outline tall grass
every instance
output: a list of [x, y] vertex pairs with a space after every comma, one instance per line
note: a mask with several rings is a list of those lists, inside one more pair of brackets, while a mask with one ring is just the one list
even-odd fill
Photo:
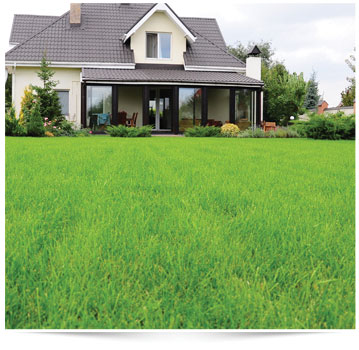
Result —
[[355, 302], [354, 277], [354, 141], [317, 141], [302, 139], [225, 139], [159, 138], [127, 139], [103, 137], [86, 138], [6, 139], [6, 328], [15, 328], [270, 328], [353, 328]]

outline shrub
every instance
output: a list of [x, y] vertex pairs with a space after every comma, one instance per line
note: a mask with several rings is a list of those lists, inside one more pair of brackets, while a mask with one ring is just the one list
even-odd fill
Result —
[[304, 131], [307, 137], [317, 139], [328, 139], [332, 140], [347, 139], [355, 139], [355, 115], [345, 116], [343, 112], [339, 112], [335, 114], [329, 114], [319, 115], [314, 113], [309, 116], [310, 118], [304, 126]]
[[24, 93], [24, 94], [21, 100], [20, 111], [19, 120], [20, 118], [21, 123], [25, 123], [29, 121], [29, 117], [32, 109], [34, 105], [35, 95], [34, 96], [34, 91], [31, 85], [25, 88]]
[[221, 128], [221, 136], [228, 137], [237, 137], [240, 131], [237, 125], [229, 123], [225, 123]]
[[14, 106], [11, 106], [8, 110], [5, 115], [5, 135], [10, 136], [24, 136], [26, 135], [26, 131], [25, 127], [21, 124], [19, 119], [16, 118], [15, 110]]
[[297, 132], [297, 130], [296, 129], [289, 127], [291, 128], [286, 128], [282, 127], [284, 128], [278, 128], [275, 130], [273, 130], [265, 132], [261, 129], [258, 128], [253, 131], [250, 129], [248, 129], [239, 133], [238, 137], [243, 138], [298, 138], [302, 136]]
[[148, 125], [140, 127], [127, 127], [123, 125], [119, 125], [117, 126], [108, 126], [106, 130], [112, 137], [149, 137], [151, 136], [152, 126]]
[[27, 135], [29, 136], [33, 136], [37, 137], [44, 136], [45, 132], [45, 128], [43, 122], [43, 120], [40, 113], [40, 106], [38, 102], [35, 102], [35, 104], [31, 111], [30, 115], [29, 116], [29, 121], [27, 124]]
[[222, 130], [218, 127], [212, 126], [194, 126], [196, 127], [186, 129], [185, 133], [183, 134], [187, 137], [216, 137], [220, 135], [221, 131]]

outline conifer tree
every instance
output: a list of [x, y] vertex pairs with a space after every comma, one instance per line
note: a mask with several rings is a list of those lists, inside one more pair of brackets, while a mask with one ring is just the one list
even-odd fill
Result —
[[320, 96], [319, 97], [318, 88], [318, 83], [316, 80], [316, 76], [315, 72], [313, 72], [310, 79], [307, 84], [307, 89], [303, 107], [306, 109], [312, 109], [317, 108]]

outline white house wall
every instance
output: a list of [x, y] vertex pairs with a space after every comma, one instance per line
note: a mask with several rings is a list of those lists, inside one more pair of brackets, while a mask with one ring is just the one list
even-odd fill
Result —
[[[160, 12], [156, 12], [131, 36], [131, 48], [134, 52], [135, 63], [144, 63], [167, 64], [184, 64], [183, 54], [186, 50], [186, 39], [181, 29], [164, 13]], [[169, 59], [146, 58], [146, 32], [156, 32], [171, 33], [171, 58]]]
[[[53, 79], [59, 82], [55, 89], [69, 91], [69, 114], [68, 119], [74, 122], [78, 125], [81, 125], [81, 86], [80, 75], [81, 69], [59, 68], [52, 68], [55, 72]], [[34, 85], [42, 86], [42, 83], [37, 74], [39, 67], [16, 67], [15, 72], [15, 77], [13, 87], [13, 101], [17, 115], [20, 112], [21, 100], [24, 94], [25, 88], [31, 84]]]

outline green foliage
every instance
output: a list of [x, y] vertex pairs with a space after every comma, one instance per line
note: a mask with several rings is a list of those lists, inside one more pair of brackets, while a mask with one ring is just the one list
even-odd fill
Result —
[[46, 56], [44, 55], [41, 62], [40, 70], [38, 73], [38, 77], [44, 82], [42, 87], [37, 86], [33, 86], [33, 89], [36, 91], [37, 97], [40, 103], [40, 113], [43, 119], [48, 118], [48, 120], [56, 120], [58, 124], [65, 119], [61, 111], [61, 107], [58, 95], [54, 88], [59, 83], [51, 79], [55, 73], [55, 72], [49, 68], [50, 62], [46, 61]]
[[261, 40], [260, 42], [253, 42], [255, 41], [248, 42], [246, 48], [241, 42], [237, 42], [235, 46], [228, 46], [228, 52], [234, 56], [245, 62], [248, 54], [256, 44], [261, 52], [259, 56], [262, 58], [262, 63], [268, 68], [273, 62], [274, 49], [272, 47], [272, 43], [269, 41], [265, 41]]
[[355, 60], [355, 55], [351, 55], [348, 60], [347, 58], [345, 61], [354, 74], [354, 76], [352, 77], [347, 77], [347, 81], [351, 82], [350, 83], [350, 86], [345, 89], [341, 94], [342, 100], [342, 105], [345, 106], [353, 106], [355, 99], [356, 84], [355, 75], [355, 71], [356, 71], [355, 67], [355, 63], [356, 59]]
[[343, 91], [341, 93], [341, 102], [343, 106], [352, 106], [354, 105], [355, 97], [355, 85], [348, 87]]
[[306, 93], [304, 102], [303, 107], [306, 109], [312, 109], [317, 108], [320, 96], [319, 97], [318, 87], [318, 83], [316, 80], [316, 76], [315, 72], [313, 72], [310, 79], [307, 84]]
[[8, 74], [8, 76], [5, 85], [5, 113], [12, 105], [12, 74]]
[[5, 114], [5, 135], [8, 136], [25, 136], [26, 134], [26, 130], [25, 128], [16, 117], [15, 109], [13, 105], [12, 104]]
[[335, 114], [322, 114], [320, 115], [313, 113], [309, 116], [309, 121], [305, 122], [304, 130], [307, 137], [317, 139], [327, 139], [331, 140], [348, 139], [350, 140], [355, 139], [355, 115], [345, 116], [343, 112], [339, 112]]
[[24, 94], [21, 100], [20, 109], [20, 118], [21, 122], [26, 123], [28, 122], [30, 117], [31, 111], [34, 105], [34, 101], [36, 100], [33, 87], [30, 85], [31, 86], [27, 86], [24, 90]]
[[283, 128], [278, 127], [276, 130], [273, 130], [265, 132], [262, 129], [258, 128], [254, 130], [248, 129], [239, 133], [238, 137], [241, 138], [297, 138], [301, 137], [297, 130], [291, 127]]
[[45, 128], [44, 126], [43, 119], [40, 112], [40, 105], [38, 101], [36, 101], [29, 115], [29, 120], [26, 125], [27, 127], [27, 135], [30, 136], [39, 137], [44, 136], [45, 132]]
[[116, 126], [108, 126], [106, 130], [112, 137], [151, 137], [152, 126], [148, 125], [140, 127], [127, 127], [123, 125], [120, 125]]
[[211, 126], [196, 126], [192, 128], [187, 128], [183, 134], [187, 137], [218, 137], [220, 134], [221, 130], [219, 127]]
[[290, 74], [287, 70], [284, 65], [280, 63], [276, 63], [270, 68], [263, 67], [262, 72], [262, 79], [264, 82], [264, 120], [269, 121], [273, 121], [278, 124], [285, 125], [288, 123], [290, 116], [296, 117], [303, 111], [302, 108], [306, 91], [306, 83], [304, 80], [302, 73], [298, 75], [296, 73]]
[[114, 139], [109, 137], [59, 138], [6, 138], [5, 206], [6, 210], [5, 241], [5, 277], [4, 320], [6, 329], [277, 329], [336, 329], [355, 328], [356, 305], [355, 232], [355, 142], [302, 139], [240, 139], [160, 137], [149, 139]]

